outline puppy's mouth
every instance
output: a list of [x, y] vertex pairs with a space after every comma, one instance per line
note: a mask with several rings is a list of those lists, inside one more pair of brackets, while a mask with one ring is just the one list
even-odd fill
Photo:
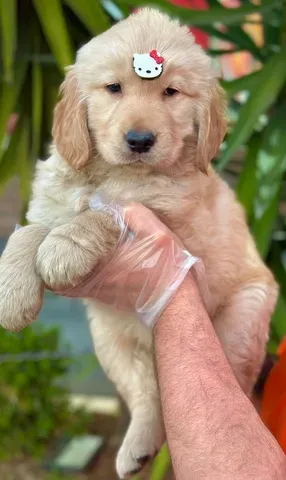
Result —
[[126, 161], [130, 164], [149, 164], [153, 162], [150, 162], [150, 158], [148, 158], [148, 155], [144, 154], [132, 154], [132, 156]]
[[147, 152], [148, 153], [129, 153], [128, 151], [128, 154], [124, 155], [122, 163], [130, 165], [150, 165], [154, 164], [154, 160], [152, 157], [151, 153]]

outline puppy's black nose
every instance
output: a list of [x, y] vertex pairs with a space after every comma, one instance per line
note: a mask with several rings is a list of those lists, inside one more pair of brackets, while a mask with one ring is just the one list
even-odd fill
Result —
[[126, 141], [129, 147], [133, 152], [142, 153], [148, 152], [154, 144], [155, 142], [155, 137], [152, 132], [144, 131], [136, 131], [132, 130], [127, 133], [126, 137]]

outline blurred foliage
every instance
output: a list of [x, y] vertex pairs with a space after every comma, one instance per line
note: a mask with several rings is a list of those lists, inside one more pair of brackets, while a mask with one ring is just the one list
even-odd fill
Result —
[[[37, 456], [41, 454], [43, 447], [62, 433], [67, 434], [80, 433], [86, 431], [87, 425], [90, 420], [89, 416], [80, 411], [76, 412], [70, 409], [68, 401], [68, 392], [60, 385], [60, 381], [67, 372], [71, 362], [62, 358], [46, 358], [41, 360], [20, 362], [10, 361], [1, 362], [0, 405], [0, 459], [7, 459], [22, 455], [28, 455]], [[0, 337], [0, 354], [22, 354], [26, 352], [44, 352], [51, 355], [59, 352], [59, 331], [54, 329], [29, 328], [20, 333], [12, 333], [2, 330]]]
[[[235, 80], [221, 81], [229, 97], [230, 128], [222, 150], [215, 163], [218, 171], [227, 170], [234, 153], [240, 152], [244, 159], [243, 168], [238, 180], [237, 194], [246, 211], [247, 218], [260, 252], [272, 269], [282, 288], [276, 312], [273, 318], [269, 348], [275, 350], [282, 336], [286, 334], [286, 222], [285, 215], [286, 193], [285, 183], [286, 161], [286, 67], [286, 2], [282, 0], [261, 0], [259, 4], [250, 0], [242, 0], [238, 8], [226, 8], [217, 0], [208, 0], [209, 9], [205, 11], [180, 8], [162, 0], [117, 0], [113, 3], [109, 0], [47, 0], [0, 0], [1, 67], [0, 82], [0, 195], [12, 176], [18, 175], [20, 179], [23, 210], [25, 210], [29, 196], [30, 181], [35, 160], [46, 155], [52, 124], [52, 114], [65, 66], [73, 63], [76, 50], [92, 36], [99, 34], [115, 22], [130, 13], [130, 6], [137, 7], [147, 3], [157, 6], [191, 26], [198, 26], [212, 37], [230, 42], [232, 51], [247, 51], [261, 64], [257, 71]], [[47, 402], [47, 407], [37, 410], [37, 400], [27, 395], [34, 382], [40, 382], [39, 388], [47, 389], [42, 391], [44, 405], [49, 395], [54, 395], [55, 401], [59, 392], [53, 385], [54, 376], [64, 374], [66, 364], [59, 362], [53, 368], [44, 361], [40, 364], [25, 366], [25, 377], [19, 372], [19, 386], [10, 385], [9, 367], [4, 365], [4, 377], [8, 383], [5, 395], [16, 395], [17, 401], [12, 400], [4, 405], [0, 421], [10, 437], [2, 436], [0, 445], [9, 441], [13, 444], [13, 429], [19, 428], [28, 449], [31, 441], [41, 432], [45, 435], [59, 422], [63, 421], [67, 411], [62, 397], [59, 409], [55, 408], [56, 402]], [[257, 12], [261, 13], [261, 23], [264, 35], [263, 47], [259, 48], [243, 27], [244, 21], [250, 21], [248, 15]], [[158, 480], [163, 477], [169, 461], [167, 453], [163, 452], [154, 466], [152, 480]], [[2, 332], [1, 342], [6, 341], [10, 352], [14, 347], [22, 350], [25, 343], [20, 342], [20, 337]], [[6, 129], [8, 120], [13, 111], [18, 113], [19, 121], [12, 137], [8, 137]], [[230, 50], [209, 51], [218, 59]], [[29, 386], [24, 391], [21, 385], [28, 373]], [[43, 368], [45, 382], [42, 387], [39, 368]], [[25, 423], [33, 414], [38, 420]], [[38, 341], [31, 330], [31, 343]], [[46, 341], [53, 343], [50, 336], [56, 334], [49, 333]], [[246, 92], [246, 100], [237, 95]]]

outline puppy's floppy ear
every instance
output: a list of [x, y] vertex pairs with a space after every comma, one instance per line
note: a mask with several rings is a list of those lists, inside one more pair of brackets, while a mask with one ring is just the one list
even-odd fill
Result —
[[225, 93], [217, 82], [210, 90], [208, 98], [201, 103], [198, 109], [198, 134], [196, 156], [197, 163], [199, 170], [206, 174], [207, 174], [209, 164], [216, 154], [225, 136], [227, 127], [226, 110], [226, 102]]
[[53, 134], [54, 142], [59, 153], [74, 169], [78, 170], [86, 166], [90, 159], [92, 146], [87, 124], [87, 117], [86, 106], [81, 100], [79, 94], [76, 73], [74, 70], [70, 70], [67, 74], [65, 79], [61, 86], [62, 98], [57, 105], [54, 112]]

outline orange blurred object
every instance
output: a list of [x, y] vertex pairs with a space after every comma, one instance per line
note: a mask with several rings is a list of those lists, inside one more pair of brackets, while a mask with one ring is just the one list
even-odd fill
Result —
[[279, 443], [285, 454], [286, 454], [286, 336], [281, 343], [278, 352], [279, 357], [277, 362], [271, 371], [266, 382], [264, 389], [262, 401], [261, 416], [262, 419], [265, 424]]

